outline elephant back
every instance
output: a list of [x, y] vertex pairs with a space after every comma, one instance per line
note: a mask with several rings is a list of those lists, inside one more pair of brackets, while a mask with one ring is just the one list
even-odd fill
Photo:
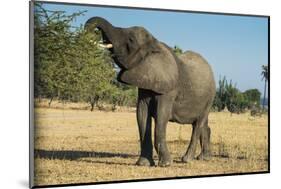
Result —
[[206, 100], [213, 100], [215, 93], [215, 82], [213, 74], [211, 67], [208, 63], [200, 54], [191, 51], [187, 51], [178, 57], [181, 60], [178, 65], [179, 69], [179, 74], [180, 78], [179, 85], [179, 93], [178, 100], [188, 101], [190, 99], [197, 99], [199, 103]]
[[199, 54], [195, 52], [191, 51], [187, 51], [179, 55], [179, 57], [183, 62], [185, 64], [191, 64], [191, 66], [195, 66], [198, 65], [203, 66], [200, 64], [206, 64], [208, 65], [207, 61]]

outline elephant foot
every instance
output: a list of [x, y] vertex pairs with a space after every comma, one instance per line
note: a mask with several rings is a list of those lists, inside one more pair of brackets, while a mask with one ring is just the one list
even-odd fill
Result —
[[171, 165], [172, 163], [172, 161], [170, 157], [166, 158], [161, 158], [158, 163], [158, 166], [163, 167], [167, 167]]
[[149, 159], [145, 157], [139, 157], [138, 162], [137, 160], [136, 165], [141, 166], [155, 166], [155, 164], [153, 160], [154, 159]]
[[182, 158], [182, 162], [187, 163], [188, 163], [194, 159], [190, 157], [189, 157], [186, 155], [185, 154]]
[[209, 153], [200, 153], [197, 157], [196, 159], [199, 160], [206, 160], [207, 161], [211, 159], [211, 157]]

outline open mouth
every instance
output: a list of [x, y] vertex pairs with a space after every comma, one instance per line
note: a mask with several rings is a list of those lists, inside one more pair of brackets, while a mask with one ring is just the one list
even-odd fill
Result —
[[119, 68], [118, 71], [118, 75], [120, 75], [126, 70], [127, 70], [123, 65], [121, 62], [123, 61], [122, 55], [121, 57], [119, 54], [118, 58], [116, 52], [114, 52], [114, 47], [112, 43], [104, 32], [103, 30], [99, 30], [97, 27], [97, 30], [101, 31], [101, 38], [97, 45], [101, 48], [105, 49], [109, 49], [108, 50], [111, 54], [111, 56], [115, 64]]
[[102, 30], [102, 39], [99, 41], [98, 46], [102, 48], [111, 49], [113, 48], [113, 44], [111, 43], [107, 37], [103, 32]]

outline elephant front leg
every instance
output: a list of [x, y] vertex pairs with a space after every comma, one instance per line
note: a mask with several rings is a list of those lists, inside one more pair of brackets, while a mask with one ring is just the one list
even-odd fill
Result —
[[166, 141], [166, 131], [167, 123], [161, 121], [157, 123], [156, 122], [155, 135], [155, 148], [158, 154], [159, 160], [158, 165], [162, 167], [170, 166], [172, 161], [171, 158], [170, 153], [169, 153]]
[[167, 101], [169, 100], [164, 100], [160, 99], [157, 103], [157, 107], [155, 123], [155, 135], [154, 142], [155, 148], [158, 154], [159, 160], [158, 165], [163, 167], [171, 165], [172, 161], [167, 145], [166, 140], [166, 132], [167, 124], [169, 119], [172, 106], [172, 102]]
[[140, 141], [141, 153], [139, 158], [136, 164], [142, 166], [151, 166], [155, 165], [154, 161], [153, 160], [153, 149], [151, 131], [151, 111], [149, 107], [149, 103], [148, 99], [140, 99], [138, 100], [137, 111], [137, 119], [140, 137]]

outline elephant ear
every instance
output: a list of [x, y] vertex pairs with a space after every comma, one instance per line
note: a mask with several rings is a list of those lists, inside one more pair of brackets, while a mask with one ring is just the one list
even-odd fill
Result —
[[135, 53], [129, 57], [130, 65], [135, 65], [130, 68], [121, 72], [119, 78], [119, 80], [129, 84], [134, 85], [140, 88], [152, 90], [153, 91], [162, 94], [166, 93], [172, 90], [177, 87], [178, 77], [178, 70], [176, 62], [172, 54], [164, 45], [160, 44], [151, 44], [146, 47], [142, 47]]

